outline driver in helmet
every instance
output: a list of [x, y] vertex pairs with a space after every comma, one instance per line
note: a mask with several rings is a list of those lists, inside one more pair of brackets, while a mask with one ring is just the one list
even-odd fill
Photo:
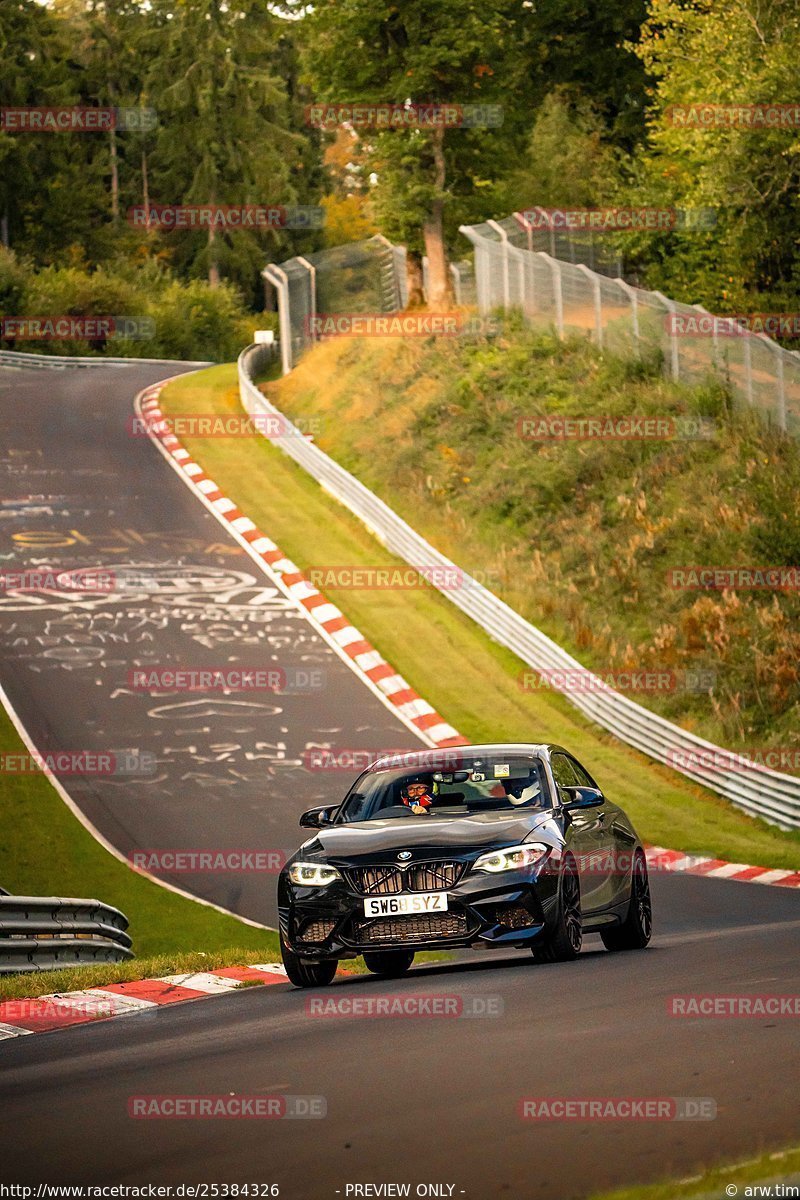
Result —
[[419, 815], [427, 814], [433, 803], [433, 796], [435, 787], [428, 776], [417, 776], [407, 780], [403, 784], [400, 792], [402, 803], [411, 809], [414, 814]]
[[[541, 786], [538, 776], [535, 772], [531, 772], [528, 777], [509, 781], [505, 788], [508, 802], [515, 807], [529, 804], [533, 807], [538, 807], [541, 802]], [[540, 803], [531, 803], [536, 800]]]

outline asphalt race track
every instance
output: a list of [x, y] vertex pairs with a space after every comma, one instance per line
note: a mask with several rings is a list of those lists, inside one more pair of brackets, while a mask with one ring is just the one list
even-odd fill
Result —
[[[297, 847], [302, 839], [296, 816], [306, 808], [338, 796], [353, 777], [306, 769], [308, 751], [320, 746], [360, 749], [422, 748], [423, 743], [367, 689], [289, 600], [268, 583], [254, 562], [168, 466], [147, 436], [132, 436], [133, 398], [139, 390], [177, 370], [169, 364], [88, 370], [0, 370], [0, 571], [102, 567], [129, 578], [132, 591], [0, 593], [0, 681], [39, 751], [70, 750], [116, 751], [120, 774], [62, 778], [65, 787], [95, 827], [120, 851], [224, 848], [282, 854]], [[278, 695], [269, 692], [153, 694], [129, 687], [129, 672], [137, 667], [230, 668], [282, 670], [292, 686]], [[161, 873], [173, 883], [252, 919], [275, 925], [274, 875]]]
[[[609, 955], [592, 936], [576, 963], [537, 966], [525, 954], [503, 960], [474, 953], [464, 966], [423, 967], [390, 984], [367, 977], [341, 979], [324, 991], [300, 992], [283, 983], [55, 1033], [10, 1039], [0, 1045], [0, 1176], [7, 1182], [109, 1183], [278, 1182], [283, 1200], [333, 1200], [350, 1183], [453, 1183], [453, 1196], [566, 1198], [621, 1184], [692, 1173], [699, 1165], [791, 1143], [797, 1134], [798, 1046], [796, 1020], [784, 1018], [688, 1019], [668, 1016], [668, 997], [688, 993], [796, 994], [800, 988], [800, 901], [793, 891], [742, 883], [664, 876], [653, 879], [657, 935], [648, 951]], [[128, 1099], [134, 1095], [322, 1095], [328, 1117], [308, 1120], [142, 1120], [127, 1117]], [[717, 1104], [717, 1119], [691, 1122], [532, 1122], [519, 1119], [521, 1097], [707, 1097]], [[363, 998], [369, 996], [460, 996], [467, 1002], [503, 1003], [501, 1016], [465, 1018], [355, 1018], [306, 1016], [306, 1003], [314, 997]]]
[[[0, 1044], [0, 1181], [11, 1184], [279, 1184], [282, 1200], [334, 1200], [354, 1184], [440, 1185], [439, 1196], [561, 1199], [677, 1175], [797, 1142], [799, 1053], [796, 1018], [678, 1018], [669, 1014], [670, 996], [715, 994], [796, 995], [800, 990], [800, 898], [796, 890], [660, 873], [653, 880], [655, 937], [648, 951], [611, 955], [591, 936], [575, 964], [535, 965], [526, 954], [472, 954], [457, 963], [416, 968], [400, 982], [341, 976], [328, 990], [299, 992], [282, 983]], [[134, 391], [159, 376], [159, 368], [132, 368], [130, 372], [1, 374], [3, 492], [16, 500], [3, 517], [0, 568], [48, 562], [65, 567], [145, 562], [163, 568], [166, 579], [191, 571], [193, 586], [93, 607], [88, 621], [74, 602], [28, 604], [2, 616], [2, 681], [38, 746], [156, 748], [159, 773], [150, 781], [82, 781], [74, 793], [84, 812], [119, 848], [169, 844], [282, 846], [297, 845], [296, 817], [326, 786], [299, 766], [246, 758], [255, 738], [283, 744], [290, 764], [319, 739], [362, 745], [415, 745], [413, 737], [276, 597], [264, 597], [262, 580], [195, 586], [216, 573], [255, 572], [148, 443], [127, 437], [124, 429]], [[235, 712], [216, 701], [182, 721], [152, 715], [153, 699], [124, 689], [133, 656], [162, 664], [206, 651], [201, 665], [244, 651], [250, 609], [270, 613], [252, 647], [253, 662], [321, 663], [336, 685], [289, 701], [280, 714]], [[317, 1119], [133, 1119], [127, 1109], [134, 1096], [321, 1096], [328, 1114]], [[691, 1098], [717, 1114], [711, 1120], [523, 1121], [522, 1099]], [[316, 999], [363, 999], [448, 997], [485, 1016], [316, 1017], [307, 1007]], [[196, 892], [262, 920], [273, 915], [271, 888], [213, 877], [188, 880]], [[32, 551], [31, 532], [68, 536], [80, 538]], [[152, 631], [152, 642], [133, 636], [140, 628]], [[215, 745], [239, 747], [218, 757]]]

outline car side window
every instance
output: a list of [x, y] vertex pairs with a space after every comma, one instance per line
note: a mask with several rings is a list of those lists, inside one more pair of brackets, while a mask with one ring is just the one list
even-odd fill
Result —
[[569, 762], [577, 778], [579, 786], [585, 786], [594, 788], [596, 785], [590, 776], [577, 760], [570, 758]]
[[578, 785], [579, 781], [572, 764], [565, 754], [555, 754], [551, 756], [551, 766], [556, 784], [560, 787], [573, 787]]

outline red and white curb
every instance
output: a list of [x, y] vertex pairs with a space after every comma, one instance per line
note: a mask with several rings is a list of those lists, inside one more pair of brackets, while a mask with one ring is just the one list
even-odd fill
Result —
[[[165, 380], [145, 390], [137, 399], [137, 410], [144, 419], [147, 431], [184, 480], [220, 520], [227, 523], [234, 536], [267, 571], [270, 576], [302, 609], [326, 639], [373, 690], [424, 740], [437, 747], [463, 745], [469, 743], [405, 682], [337, 608], [308, 581], [300, 570], [212, 481], [171, 431], [158, 402], [160, 391], [171, 380]], [[646, 851], [650, 869], [786, 887], [800, 887], [800, 872], [746, 865], [657, 847], [648, 847]]]
[[645, 850], [650, 871], [681, 872], [711, 878], [763, 884], [782, 887], [800, 887], [800, 871], [762, 867], [730, 862], [706, 856], [689, 855], [682, 852], [649, 845]]
[[277, 984], [286, 982], [286, 972], [282, 965], [274, 963], [236, 967], [220, 968], [210, 972], [201, 972], [119, 983], [77, 991], [44, 995], [34, 999], [17, 999], [0, 1002], [0, 1039], [45, 1032], [132, 1014], [179, 1002], [201, 999], [234, 991], [243, 983]]
[[172, 433], [158, 402], [160, 391], [171, 380], [164, 380], [142, 392], [137, 399], [137, 409], [144, 420], [147, 431], [186, 482], [218, 518], [228, 525], [235, 538], [259, 563], [287, 596], [294, 601], [337, 653], [388, 707], [429, 746], [444, 747], [466, 744], [466, 740], [449, 724], [394, 669], [335, 606], [305, 577], [303, 573], [221, 490]]

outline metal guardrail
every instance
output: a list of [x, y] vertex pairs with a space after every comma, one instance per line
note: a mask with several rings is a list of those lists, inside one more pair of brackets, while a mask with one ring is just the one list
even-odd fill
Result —
[[438, 586], [443, 595], [479, 624], [494, 641], [506, 647], [533, 670], [552, 672], [582, 672], [588, 691], [564, 691], [566, 698], [592, 720], [625, 743], [713, 791], [744, 810], [784, 829], [800, 828], [800, 779], [740, 760], [737, 756], [683, 729], [605, 685], [541, 631], [436, 550], [386, 504], [300, 432], [255, 386], [252, 375], [265, 369], [279, 351], [275, 344], [248, 347], [238, 358], [240, 399], [247, 413], [280, 416], [284, 435], [275, 439], [280, 448], [365, 524], [388, 550], [414, 567], [437, 567], [431, 581], [435, 587], [438, 574], [444, 580], [458, 570], [461, 587]]
[[2, 894], [0, 898], [0, 975], [64, 968], [77, 965], [123, 961], [134, 957], [131, 939], [127, 933], [128, 919], [116, 908], [91, 899], [18, 896]]
[[26, 353], [0, 349], [0, 366], [8, 366], [32, 369], [53, 369], [143, 365], [158, 365], [164, 363], [179, 363], [195, 367], [209, 367], [216, 364], [209, 361], [194, 361], [166, 359], [62, 356]]

